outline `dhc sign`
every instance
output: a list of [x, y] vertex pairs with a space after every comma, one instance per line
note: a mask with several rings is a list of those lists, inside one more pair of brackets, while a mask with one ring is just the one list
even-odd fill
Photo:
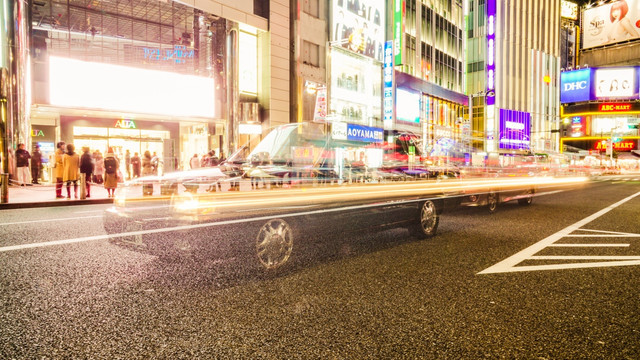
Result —
[[590, 100], [591, 96], [591, 81], [592, 69], [588, 68], [579, 70], [563, 72], [561, 74], [561, 103], [581, 102]]

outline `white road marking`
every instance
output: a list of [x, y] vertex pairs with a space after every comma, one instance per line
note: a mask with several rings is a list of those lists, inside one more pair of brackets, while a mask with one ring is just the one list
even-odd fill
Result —
[[95, 215], [97, 216], [76, 217], [60, 218], [50, 219], [32, 220], [26, 221], [12, 222], [4, 223], [0, 223], [0, 226], [12, 225], [23, 224], [35, 223], [44, 222], [63, 221], [70, 220], [82, 219], [95, 218], [100, 218], [103, 216], [101, 215]]
[[561, 243], [559, 244], [552, 244], [547, 246], [552, 247], [628, 247], [631, 245], [629, 244], [587, 244], [565, 243]]
[[610, 234], [612, 235], [600, 234], [571, 234], [569, 235], [564, 236], [567, 237], [585, 237], [590, 238], [603, 237], [607, 238], [614, 237], [640, 237], [640, 234], [632, 234], [618, 235]]
[[578, 230], [583, 226], [591, 222], [623, 204], [631, 200], [640, 195], [640, 192], [637, 192], [569, 226], [529, 247], [502, 261], [478, 273], [481, 274], [502, 273], [523, 271], [546, 270], [553, 270], [573, 268], [607, 266], [640, 265], [640, 257], [636, 257], [639, 260], [629, 259], [622, 264], [619, 262], [613, 262], [566, 264], [536, 265], [538, 266], [516, 266], [520, 263], [533, 257], [538, 253], [550, 245]]
[[587, 232], [592, 232], [609, 234], [618, 235], [633, 235], [640, 236], [640, 234], [633, 234], [624, 232], [606, 231], [601, 230], [587, 229], [582, 228], [578, 230], [580, 231]]
[[527, 260], [640, 260], [640, 256], [593, 256], [589, 255], [581, 256], [573, 256], [551, 255], [546, 256], [532, 256]]

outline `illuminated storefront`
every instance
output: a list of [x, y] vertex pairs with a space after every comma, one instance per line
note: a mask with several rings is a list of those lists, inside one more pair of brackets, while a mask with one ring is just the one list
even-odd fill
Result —
[[436, 158], [455, 157], [462, 158], [469, 150], [470, 135], [463, 130], [468, 123], [464, 118], [468, 99], [465, 95], [439, 87], [439, 86], [411, 76], [407, 74], [396, 72], [396, 94], [395, 98], [396, 106], [396, 116], [395, 129], [412, 132], [422, 137], [422, 152]]
[[104, 153], [110, 146], [122, 160], [127, 149], [131, 153], [155, 152], [163, 160], [166, 171], [189, 168], [189, 161], [194, 154], [201, 156], [211, 150], [227, 153], [241, 141], [241, 133], [235, 124], [241, 120], [237, 109], [244, 103], [258, 103], [258, 78], [261, 74], [258, 64], [259, 35], [262, 30], [201, 11], [177, 1], [155, 2], [132, 2], [127, 8], [107, 2], [92, 4], [81, 1], [60, 2], [53, 0], [32, 3], [33, 14], [57, 13], [61, 20], [53, 21], [49, 16], [33, 24], [31, 36], [33, 44], [34, 93], [30, 123], [32, 127], [51, 126], [55, 127], [55, 141], [73, 142], [78, 147], [86, 146]]
[[562, 125], [561, 129], [562, 135], [561, 141], [564, 146], [563, 150], [600, 154], [606, 150], [606, 146], [602, 146], [603, 142], [614, 140], [613, 149], [618, 152], [625, 153], [638, 149], [638, 139], [640, 123], [640, 67], [610, 67], [608, 68], [590, 68], [563, 72], [561, 78]]

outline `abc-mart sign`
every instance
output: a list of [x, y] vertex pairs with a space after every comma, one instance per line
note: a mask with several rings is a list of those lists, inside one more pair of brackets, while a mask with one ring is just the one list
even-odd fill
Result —
[[622, 67], [590, 68], [561, 72], [560, 97], [561, 103], [571, 103], [601, 100], [624, 100], [639, 99], [640, 73], [640, 67]]

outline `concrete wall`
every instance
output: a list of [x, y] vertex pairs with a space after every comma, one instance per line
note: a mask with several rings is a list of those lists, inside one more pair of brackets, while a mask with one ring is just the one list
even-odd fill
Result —
[[640, 50], [640, 42], [636, 42], [617, 46], [584, 51], [579, 54], [579, 62], [580, 66], [588, 65], [589, 67], [608, 66], [638, 65]]

